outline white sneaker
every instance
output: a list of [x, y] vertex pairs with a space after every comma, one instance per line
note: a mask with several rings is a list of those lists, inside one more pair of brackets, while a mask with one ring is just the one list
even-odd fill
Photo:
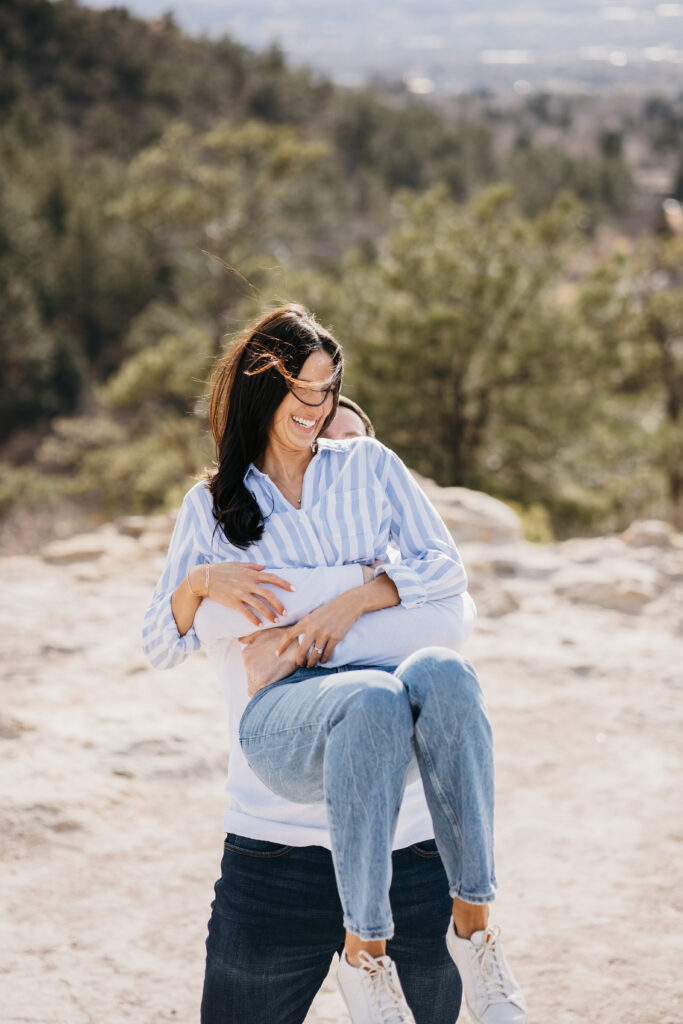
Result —
[[415, 1019], [405, 999], [395, 965], [391, 958], [385, 955], [373, 959], [364, 949], [359, 952], [360, 967], [355, 967], [348, 963], [345, 949], [341, 955], [337, 978], [338, 986], [346, 1004], [353, 1024], [415, 1024]]
[[475, 931], [469, 940], [457, 937], [452, 918], [446, 936], [447, 947], [460, 973], [468, 1011], [475, 1024], [525, 1024], [527, 1012], [524, 997], [505, 958], [500, 940], [500, 927], [491, 925], [484, 931]]

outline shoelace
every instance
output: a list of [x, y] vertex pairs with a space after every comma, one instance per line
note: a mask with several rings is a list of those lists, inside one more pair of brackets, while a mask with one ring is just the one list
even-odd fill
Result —
[[501, 931], [499, 925], [487, 927], [481, 944], [473, 955], [474, 960], [479, 962], [480, 973], [485, 986], [487, 1005], [508, 1001], [511, 993], [507, 991], [505, 973], [498, 956], [499, 950], [497, 944]]
[[370, 995], [378, 1024], [414, 1024], [414, 1019], [412, 1015], [407, 1009], [404, 996], [397, 984], [391, 967], [387, 967], [370, 956], [365, 950], [361, 950], [358, 955], [361, 962], [360, 970], [370, 983]]

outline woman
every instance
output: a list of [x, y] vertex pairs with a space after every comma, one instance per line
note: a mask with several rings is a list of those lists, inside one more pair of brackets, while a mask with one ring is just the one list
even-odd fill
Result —
[[[505, 961], [497, 931], [488, 927], [488, 905], [495, 891], [492, 845], [492, 752], [483, 699], [471, 664], [444, 646], [416, 650], [436, 636], [441, 645], [462, 630], [466, 575], [449, 533], [400, 460], [377, 441], [315, 442], [334, 415], [341, 381], [342, 353], [336, 341], [301, 307], [287, 305], [248, 329], [217, 365], [212, 379], [210, 416], [219, 456], [217, 472], [186, 495], [169, 551], [169, 559], [146, 616], [144, 647], [153, 663], [166, 668], [204, 641], [209, 653], [244, 631], [233, 622], [236, 611], [257, 627], [285, 616], [286, 627], [244, 639], [250, 699], [240, 720], [240, 752], [272, 798], [325, 813], [346, 932], [338, 979], [353, 1022], [453, 1021], [459, 1005], [447, 1006], [439, 979], [417, 999], [405, 988], [417, 1016], [411, 1014], [385, 943], [392, 937], [392, 847], [405, 805], [406, 775], [421, 776], [452, 903], [446, 946], [461, 975], [470, 1013], [484, 1024], [517, 1024], [525, 1019], [523, 998]], [[202, 1020], [218, 1021], [240, 979], [224, 949], [234, 941], [218, 882], [209, 934]], [[334, 573], [332, 599], [324, 601], [322, 581], [314, 582], [311, 610], [292, 601], [294, 574], [314, 574], [319, 567]], [[257, 1016], [244, 1005], [245, 1020], [280, 1023], [304, 1019], [307, 996]], [[390, 538], [399, 546], [400, 562], [385, 562]], [[252, 842], [270, 840], [259, 827]], [[286, 607], [271, 588], [286, 592]], [[404, 986], [408, 969], [399, 964]]]

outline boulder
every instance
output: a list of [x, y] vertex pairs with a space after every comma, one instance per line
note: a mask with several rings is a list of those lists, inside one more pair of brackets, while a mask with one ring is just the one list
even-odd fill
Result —
[[150, 531], [142, 534], [139, 539], [138, 543], [141, 550], [147, 552], [167, 552], [172, 530], [172, 525], [166, 530]]
[[546, 580], [565, 567], [565, 562], [555, 546], [520, 541], [516, 543], [500, 544], [490, 544], [479, 542], [466, 542], [461, 545], [461, 552], [464, 563], [470, 577], [480, 574], [492, 573], [499, 578], [538, 580]]
[[646, 547], [669, 548], [676, 545], [677, 535], [672, 525], [667, 522], [660, 520], [651, 519], [642, 521], [635, 521], [620, 535], [624, 542], [633, 547]]
[[565, 563], [596, 564], [606, 558], [615, 559], [629, 559], [632, 555], [624, 541], [619, 536], [609, 535], [589, 537], [576, 537], [557, 543], [556, 549]]
[[106, 524], [94, 532], [79, 535], [63, 540], [51, 541], [39, 551], [44, 561], [53, 564], [61, 565], [98, 560], [105, 556], [123, 561], [136, 557], [139, 550], [137, 542], [132, 538], [121, 535], [112, 524]]
[[605, 560], [598, 565], [575, 565], [558, 574], [553, 585], [556, 593], [573, 602], [586, 603], [636, 615], [650, 601], [658, 597], [667, 583], [658, 571], [648, 566], [626, 560]]
[[441, 487], [433, 481], [414, 473], [415, 478], [437, 509], [458, 543], [465, 541], [485, 541], [491, 543], [501, 543], [520, 540], [522, 536], [522, 526], [520, 518], [515, 511], [503, 502], [484, 493], [457, 486]]
[[501, 584], [496, 578], [482, 576], [470, 580], [469, 591], [474, 599], [479, 617], [497, 618], [517, 610], [521, 603], [519, 597]]
[[174, 519], [171, 515], [134, 515], [118, 517], [114, 522], [118, 532], [131, 537], [138, 538], [148, 533], [157, 534], [164, 534], [167, 538], [167, 544], [172, 531]]

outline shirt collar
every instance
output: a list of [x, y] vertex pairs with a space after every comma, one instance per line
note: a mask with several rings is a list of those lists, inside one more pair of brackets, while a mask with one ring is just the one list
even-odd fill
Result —
[[261, 477], [265, 476], [257, 468], [252, 461], [248, 466], [243, 478], [243, 482], [247, 483], [251, 476]]
[[[344, 440], [339, 441], [323, 438], [319, 438], [317, 442], [318, 448], [318, 453], [325, 450], [345, 450], [349, 442]], [[261, 479], [270, 479], [251, 462], [247, 468], [243, 478], [245, 485], [252, 476]]]

